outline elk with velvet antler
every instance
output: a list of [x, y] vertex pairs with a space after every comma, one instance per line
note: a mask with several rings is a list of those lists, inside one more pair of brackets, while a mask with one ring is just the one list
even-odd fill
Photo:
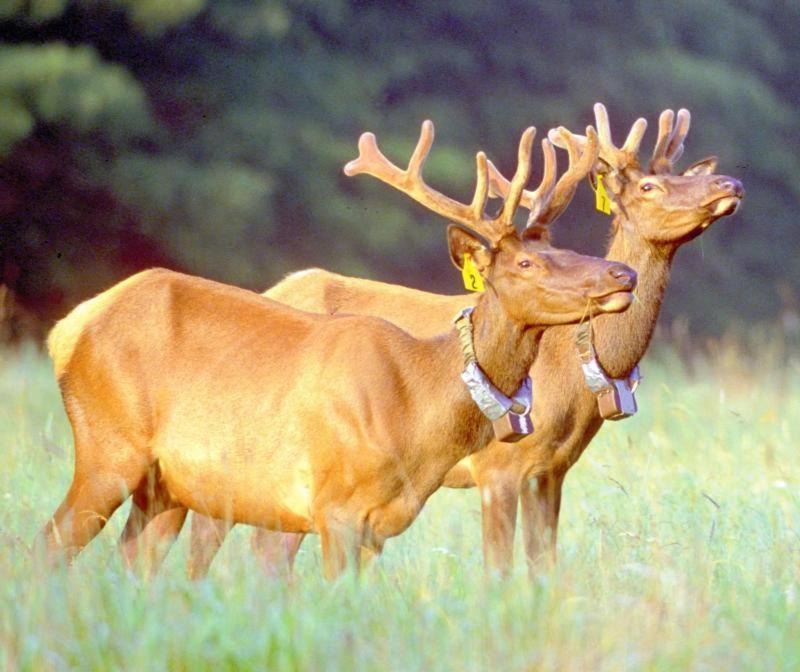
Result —
[[[487, 444], [492, 434], [491, 420], [524, 401], [525, 384], [544, 327], [579, 321], [590, 304], [598, 312], [622, 311], [631, 304], [636, 274], [624, 265], [551, 248], [520, 236], [512, 221], [529, 174], [534, 128], [527, 129], [520, 143], [517, 169], [501, 212], [493, 218], [485, 214], [489, 171], [484, 153], [477, 154], [477, 190], [471, 205], [459, 204], [424, 184], [420, 172], [433, 140], [433, 125], [427, 121], [407, 170], [399, 170], [380, 153], [371, 133], [360, 138], [361, 156], [345, 168], [348, 173], [369, 172], [458, 224], [447, 229], [451, 258], [459, 267], [469, 253], [490, 286], [471, 311], [463, 311], [460, 321], [461, 339], [453, 328], [431, 339], [419, 339], [376, 317], [317, 315], [299, 311], [245, 290], [163, 270], [142, 272], [77, 307], [55, 327], [48, 342], [75, 440], [75, 469], [72, 486], [40, 536], [50, 557], [71, 557], [96, 535], [117, 507], [132, 494], [132, 511], [121, 540], [125, 559], [133, 565], [139, 560], [140, 540], [154, 524], [163, 543], [147, 547], [146, 563], [153, 571], [180, 530], [188, 508], [217, 518], [295, 533], [319, 532], [326, 576], [337, 576], [350, 562], [357, 567], [361, 550], [379, 552], [385, 540], [404, 531], [456, 461]], [[479, 408], [473, 399], [493, 397], [494, 406]]]
[[[592, 321], [593, 353], [608, 381], [627, 382], [646, 352], [655, 327], [677, 249], [705, 231], [717, 219], [735, 213], [745, 192], [736, 178], [714, 174], [717, 164], [716, 156], [700, 160], [678, 173], [674, 167], [682, 154], [690, 123], [689, 110], [664, 110], [659, 117], [658, 137], [647, 169], [643, 170], [637, 158], [647, 124], [641, 117], [633, 125], [622, 147], [613, 145], [607, 110], [600, 102], [594, 106], [600, 149], [596, 172], [602, 176], [612, 205], [611, 237], [606, 258], [632, 265], [640, 275], [636, 303], [623, 316], [598, 316]], [[582, 348], [574, 328], [556, 327], [546, 333], [531, 374], [545, 382], [558, 375], [559, 386], [548, 386], [534, 403], [534, 419], [544, 430], [526, 439], [518, 452], [512, 454], [504, 444], [493, 444], [487, 452], [470, 460], [469, 471], [477, 484], [494, 498], [495, 506], [506, 512], [484, 527], [498, 531], [500, 553], [493, 557], [491, 548], [486, 552], [499, 568], [510, 567], [514, 525], [497, 519], [512, 518], [517, 506], [513, 493], [519, 493], [525, 554], [532, 567], [555, 560], [558, 521], [564, 477], [602, 426], [603, 418], [598, 405], [598, 391], [592, 389], [581, 364]], [[502, 477], [493, 476], [494, 464], [508, 465]], [[572, 148], [587, 142], [583, 136], [570, 136]], [[555, 143], [564, 146], [564, 132], [550, 135]]]

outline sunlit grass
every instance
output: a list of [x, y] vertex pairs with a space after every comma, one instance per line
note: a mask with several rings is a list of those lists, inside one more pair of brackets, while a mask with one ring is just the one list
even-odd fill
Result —
[[696, 364], [691, 378], [671, 353], [647, 361], [638, 417], [607, 426], [567, 478], [559, 544], [558, 569], [531, 582], [521, 563], [508, 582], [484, 579], [479, 542], [479, 504], [473, 491], [443, 491], [434, 496], [408, 533], [388, 543], [384, 557], [357, 582], [351, 577], [330, 585], [320, 578], [318, 543], [312, 538], [300, 552], [296, 585], [290, 587], [265, 580], [250, 557], [246, 529], [238, 529], [220, 553], [207, 580], [193, 585], [185, 579], [185, 532], [158, 578], [148, 584], [124, 573], [114, 547], [125, 513], [119, 512], [70, 570], [46, 571], [27, 554], [31, 540], [64, 495], [72, 473], [72, 440], [47, 360], [32, 352], [4, 356], [0, 361], [0, 669], [273, 670], [373, 669], [612, 670], [800, 670], [800, 363], [766, 349], [764, 361], [745, 361], [725, 342]]

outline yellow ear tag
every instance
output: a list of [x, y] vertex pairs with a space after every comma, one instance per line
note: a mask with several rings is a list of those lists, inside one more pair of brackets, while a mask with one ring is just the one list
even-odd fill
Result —
[[595, 190], [595, 197], [596, 195], [595, 205], [597, 210], [607, 215], [611, 215], [611, 202], [604, 185], [604, 177], [601, 173], [596, 176], [597, 182], [597, 186]]
[[485, 287], [484, 282], [477, 268], [470, 255], [467, 252], [464, 256], [464, 262], [462, 268], [462, 276], [465, 288], [468, 290], [478, 292], [484, 291]]

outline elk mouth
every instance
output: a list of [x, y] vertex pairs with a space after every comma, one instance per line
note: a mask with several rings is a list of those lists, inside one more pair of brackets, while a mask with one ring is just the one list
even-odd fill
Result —
[[737, 210], [742, 197], [734, 194], [722, 194], [711, 199], [702, 205], [708, 210], [712, 217], [716, 218], [733, 214]]
[[603, 312], [620, 312], [628, 308], [633, 301], [633, 289], [627, 290], [617, 290], [601, 296], [591, 298], [592, 305], [598, 308]]

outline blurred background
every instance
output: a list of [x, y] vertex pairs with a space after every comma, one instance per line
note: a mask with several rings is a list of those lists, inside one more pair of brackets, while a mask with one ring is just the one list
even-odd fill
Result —
[[[688, 106], [693, 116], [682, 167], [711, 153], [720, 157], [719, 172], [741, 178], [748, 193], [741, 209], [679, 252], [661, 319], [662, 328], [684, 340], [759, 326], [797, 339], [800, 328], [800, 227], [795, 209], [800, 189], [800, 77], [800, 3], [757, 0], [700, 2], [538, 2], [507, 0], [372, 1], [231, 0], [0, 0], [0, 326], [3, 342], [42, 338], [52, 322], [80, 301], [139, 269], [159, 264], [263, 291], [290, 271], [312, 266], [445, 292], [459, 292], [460, 279], [446, 256], [445, 223], [375, 179], [344, 177], [341, 166], [355, 156], [358, 134], [373, 129], [386, 155], [404, 166], [426, 117], [435, 121], [438, 135], [426, 170], [427, 181], [448, 194], [466, 201], [474, 188], [474, 153], [481, 148], [508, 174], [514, 169], [518, 136], [531, 123], [543, 133], [558, 123], [577, 130], [593, 122], [592, 103], [606, 103], [619, 142], [638, 115], [651, 122], [642, 149], [651, 152], [660, 110]], [[554, 233], [557, 244], [601, 254], [610, 220], [593, 210], [591, 189], [585, 184]]]

